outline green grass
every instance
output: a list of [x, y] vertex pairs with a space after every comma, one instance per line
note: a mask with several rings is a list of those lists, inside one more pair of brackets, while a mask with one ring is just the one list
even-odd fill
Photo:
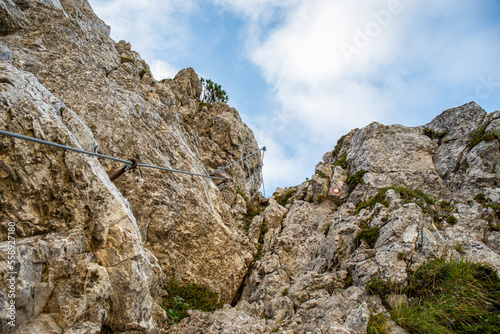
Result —
[[328, 179], [328, 176], [324, 173], [321, 171], [317, 170], [316, 172], [315, 170], [315, 174], [316, 174], [323, 178]]
[[387, 334], [391, 333], [389, 332], [387, 323], [389, 318], [388, 316], [382, 313], [376, 313], [378, 314], [371, 313], [369, 319], [367, 326], [367, 334]]
[[287, 296], [288, 294], [288, 289], [286, 288], [282, 291], [281, 295], [283, 296]]
[[451, 225], [455, 225], [458, 221], [456, 217], [452, 215], [450, 215], [446, 220], [447, 223]]
[[151, 75], [149, 71], [144, 69], [142, 69], [139, 74], [139, 75], [141, 79], [145, 76], [144, 75], [148, 74]]
[[[434, 260], [423, 264], [415, 272], [410, 273], [405, 292], [410, 302], [407, 306], [402, 305], [390, 311], [393, 320], [412, 333], [466, 333], [471, 334], [500, 333], [500, 280], [496, 272], [486, 265], [465, 261], [454, 261]], [[389, 294], [387, 290], [378, 289], [382, 297]]]
[[243, 216], [244, 225], [242, 229], [248, 232], [250, 224], [254, 217], [260, 214], [265, 208], [265, 207], [257, 205], [251, 202], [250, 201], [247, 195], [243, 192], [239, 190], [236, 192], [241, 195], [244, 199], [246, 203], [246, 211], [244, 215]]
[[133, 63], [136, 61], [132, 58], [126, 57], [120, 57], [120, 62], [122, 63], [126, 63], [131, 62], [129, 63]]
[[355, 212], [356, 214], [360, 212], [362, 209], [367, 208], [372, 208], [378, 203], [380, 203], [387, 207], [389, 206], [389, 202], [385, 200], [385, 196], [386, 192], [389, 188], [383, 188], [378, 190], [378, 191], [374, 196], [367, 200], [361, 202], [356, 205]]
[[286, 206], [288, 203], [289, 198], [295, 193], [296, 189], [296, 187], [292, 187], [292, 188], [285, 190], [282, 196], [278, 199], [277, 198], [277, 203], [284, 207], [286, 207]]
[[339, 154], [342, 147], [344, 141], [347, 135], [344, 135], [338, 140], [333, 152], [332, 151], [332, 156], [337, 156]]
[[491, 208], [497, 212], [497, 214], [500, 210], [500, 204], [498, 203], [492, 203], [491, 199], [487, 198], [485, 194], [483, 193], [478, 193], [474, 198], [474, 200], [478, 202], [484, 206], [484, 207]]
[[423, 135], [425, 135], [432, 139], [437, 139], [439, 140], [443, 138], [447, 133], [446, 131], [436, 131], [432, 129], [428, 128], [424, 128], [422, 131]]
[[346, 157], [348, 157], [344, 154], [337, 158], [339, 159], [332, 164], [335, 166], [339, 166], [344, 169], [348, 168], [347, 167]]
[[499, 138], [499, 134], [495, 132], [487, 133], [486, 134], [486, 129], [489, 125], [491, 123], [491, 119], [487, 124], [484, 125], [471, 135], [469, 139], [468, 146], [470, 148], [474, 147], [482, 141], [491, 141], [495, 140]]
[[397, 193], [398, 193], [403, 200], [403, 203], [406, 204], [411, 202], [415, 203], [421, 207], [427, 213], [436, 213], [428, 206], [434, 204], [435, 200], [423, 192], [419, 190], [415, 190], [403, 187], [398, 187], [392, 186], [390, 187], [380, 188], [376, 194], [371, 198], [365, 201], [360, 202], [356, 205], [355, 214], [359, 213], [361, 209], [368, 208], [373, 208], [378, 202], [386, 206], [389, 206], [389, 202], [385, 200], [386, 193], [389, 189], [393, 189]]
[[331, 223], [327, 223], [324, 228], [324, 235], [327, 236], [331, 226]]
[[170, 324], [174, 324], [178, 322], [189, 315], [188, 310], [198, 310], [206, 312], [214, 311], [222, 306], [218, 300], [219, 298], [218, 294], [210, 290], [205, 287], [193, 284], [189, 284], [183, 285], [175, 281], [171, 281], [164, 287], [168, 294], [167, 298], [163, 302], [161, 306], [166, 312]]
[[366, 222], [362, 222], [360, 226], [361, 230], [358, 231], [353, 241], [356, 248], [357, 248], [361, 245], [361, 241], [364, 240], [365, 242], [369, 247], [369, 248], [373, 248], [378, 238], [379, 234], [380, 227], [378, 227], [370, 228], [368, 224]]
[[204, 108], [202, 107], [207, 107], [209, 110], [212, 106], [212, 105], [208, 103], [200, 102], [198, 107], [198, 111], [200, 111]]
[[358, 183], [363, 183], [363, 181], [362, 179], [364, 175], [367, 171], [363, 170], [360, 170], [355, 173], [356, 174], [350, 175], [348, 176], [346, 180], [347, 185], [352, 189], [354, 189]]

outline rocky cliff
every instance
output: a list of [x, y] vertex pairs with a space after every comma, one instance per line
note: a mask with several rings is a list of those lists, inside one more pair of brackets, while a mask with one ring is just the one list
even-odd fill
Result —
[[[366, 287], [373, 278], [403, 282], [416, 267], [432, 259], [468, 259], [500, 270], [500, 143], [500, 112], [488, 114], [474, 103], [445, 111], [425, 126], [412, 128], [399, 125], [386, 126], [376, 123], [350, 132], [318, 163], [311, 179], [297, 186], [279, 190], [269, 199], [259, 198], [261, 160], [257, 155], [218, 174], [230, 180], [224, 186], [210, 179], [145, 168], [128, 172], [112, 183], [107, 175], [122, 166], [114, 162], [0, 135], [0, 316], [2, 333], [365, 333], [371, 314], [385, 313], [389, 307], [381, 297], [367, 294]], [[208, 107], [200, 104], [200, 81], [193, 69], [184, 69], [173, 79], [155, 81], [143, 59], [124, 40], [117, 43], [109, 38], [109, 27], [99, 20], [85, 0], [48, 0], [26, 1], [0, 0], [0, 129], [125, 159], [202, 174], [259, 150], [251, 130], [242, 122], [236, 110], [220, 102]], [[165, 283], [172, 281], [202, 285], [217, 293], [224, 307], [211, 313], [196, 311], [172, 327], [160, 304], [166, 296]], [[405, 333], [404, 329], [391, 322], [391, 333]], [[13, 304], [16, 327], [10, 325]]]
[[[154, 333], [163, 327], [166, 315], [159, 305], [164, 296], [163, 283], [171, 280], [208, 286], [220, 296], [222, 302], [232, 302], [252, 261], [253, 247], [238, 227], [246, 210], [244, 196], [250, 199], [256, 196], [260, 183], [261, 160], [257, 155], [217, 175], [230, 179], [224, 189], [211, 179], [145, 168], [127, 173], [112, 183], [107, 175], [122, 167], [119, 163], [7, 137], [0, 135], [0, 247], [2, 288], [0, 295], [1, 332], [12, 330], [9, 326], [8, 268], [9, 226], [15, 225], [16, 333], [65, 332], [69, 333], [136, 332]], [[151, 75], [148, 66], [124, 40], [116, 43], [109, 36], [109, 28], [95, 15], [87, 2], [78, 0], [24, 1], [0, 1], [0, 129], [124, 159], [136, 159], [142, 163], [202, 174], [219, 166], [224, 166], [258, 149], [253, 133], [241, 120], [236, 110], [220, 102], [209, 108], [200, 105], [200, 80], [192, 69], [182, 70], [175, 78], [158, 82]]]
[[[367, 283], [374, 280], [404, 282], [410, 272], [431, 259], [453, 259], [484, 263], [500, 272], [500, 135], [500, 111], [488, 114], [474, 102], [446, 111], [424, 126], [411, 128], [398, 125], [386, 126], [376, 123], [352, 131], [340, 139], [334, 151], [327, 152], [309, 180], [295, 187], [278, 189], [263, 212], [252, 220], [249, 228], [263, 230], [262, 249], [245, 281], [241, 297], [235, 307], [228, 306], [214, 313], [196, 312], [176, 327], [177, 333], [272, 333], [365, 333], [370, 315], [387, 313], [387, 301], [366, 292]], [[386, 330], [391, 333], [407, 332], [390, 320]], [[497, 326], [488, 328], [492, 333], [500, 330]]]

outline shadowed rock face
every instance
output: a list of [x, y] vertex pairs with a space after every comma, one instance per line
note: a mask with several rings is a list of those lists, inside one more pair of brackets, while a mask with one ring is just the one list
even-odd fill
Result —
[[[253, 246], [237, 227], [246, 206], [237, 190], [252, 198], [256, 196], [261, 183], [259, 155], [255, 156], [218, 174], [230, 180], [223, 191], [210, 179], [144, 168], [124, 174], [113, 184], [106, 175], [119, 168], [120, 164], [2, 136], [0, 140], [0, 258], [6, 264], [8, 252], [8, 228], [10, 221], [16, 224], [18, 288], [15, 301], [17, 309], [16, 330], [23, 333], [68, 332], [74, 333], [127, 332], [158, 332], [163, 326], [165, 312], [158, 306], [164, 295], [162, 287], [167, 279], [204, 285], [219, 293], [222, 301], [229, 302], [234, 298], [251, 263]], [[87, 1], [65, 0], [16, 2], [0, 1], [0, 129], [125, 159], [135, 158], [141, 163], [204, 174], [210, 169], [226, 165], [259, 149], [252, 132], [242, 121], [236, 110], [219, 102], [210, 108], [199, 108], [200, 81], [193, 69], [184, 69], [174, 78], [159, 82], [152, 77], [148, 66], [124, 40], [116, 43], [109, 36], [109, 27], [96, 17]], [[8, 291], [3, 288], [0, 293], [2, 332], [8, 329]], [[2, 263], [0, 279], [3, 283], [8, 277], [7, 268]]]
[[[218, 174], [231, 180], [224, 188], [208, 179], [143, 168], [123, 175], [113, 184], [107, 175], [122, 166], [113, 162], [0, 136], [0, 306], [1, 332], [24, 333], [220, 333], [268, 333], [278, 330], [288, 333], [365, 333], [370, 313], [387, 311], [379, 298], [367, 295], [364, 286], [373, 277], [403, 281], [410, 270], [435, 257], [479, 260], [500, 271], [500, 233], [493, 226], [500, 226], [499, 211], [487, 204], [500, 202], [500, 111], [488, 115], [475, 102], [447, 110], [423, 127], [385, 126], [377, 123], [349, 132], [334, 152], [327, 152], [310, 180], [293, 189], [277, 190], [276, 196], [264, 201], [267, 207], [242, 230], [242, 219], [260, 184], [260, 157], [256, 155]], [[183, 69], [172, 79], [155, 81], [146, 62], [124, 40], [116, 43], [109, 38], [109, 29], [83, 0], [0, 1], [0, 129], [139, 162], [203, 174], [259, 150], [252, 132], [241, 120], [236, 110], [219, 101], [209, 108], [199, 105], [200, 81], [193, 69]], [[198, 283], [218, 292], [223, 302], [237, 304], [209, 313], [196, 312], [176, 326], [166, 328], [166, 314], [159, 305], [165, 293], [161, 286], [168, 280]], [[9, 302], [8, 279], [12, 270], [16, 273], [16, 329], [8, 326]], [[12, 269], [9, 264], [9, 227], [15, 225], [16, 251]], [[370, 241], [355, 237], [370, 228], [379, 228], [377, 237]], [[386, 186], [380, 202], [359, 206]], [[407, 196], [410, 189], [426, 192], [428, 200]], [[293, 193], [285, 207], [278, 204], [279, 196]], [[391, 333], [405, 333], [395, 323]]]

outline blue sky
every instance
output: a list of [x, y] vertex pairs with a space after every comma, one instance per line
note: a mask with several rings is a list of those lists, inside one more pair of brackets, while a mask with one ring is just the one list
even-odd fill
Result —
[[376, 121], [385, 124], [424, 125], [444, 110], [474, 100], [490, 113], [500, 108], [500, 0], [443, 0], [438, 2], [427, 0], [352, 0], [348, 1], [330, 0], [89, 0], [97, 15], [111, 26], [111, 37], [117, 41], [124, 38], [149, 63], [157, 80], [173, 76], [182, 68], [193, 67], [199, 75], [221, 84], [229, 96], [229, 104], [237, 109], [246, 123], [253, 129], [260, 146], [267, 146], [264, 173], [267, 194], [272, 193], [276, 187], [296, 185], [314, 173], [314, 165], [321, 160], [323, 154], [333, 148], [338, 138], [350, 130]]

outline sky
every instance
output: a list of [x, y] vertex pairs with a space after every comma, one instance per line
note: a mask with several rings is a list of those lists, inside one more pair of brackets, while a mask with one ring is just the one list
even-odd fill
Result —
[[253, 130], [260, 147], [267, 146], [263, 171], [267, 195], [272, 194], [275, 188], [297, 185], [314, 173], [314, 167], [326, 152], [331, 151], [340, 137], [355, 128], [360, 128], [374, 122], [412, 126], [424, 125], [445, 110], [474, 100], [489, 113], [500, 109], [500, 0], [494, 0], [369, 0], [121, 0], [89, 0], [96, 14], [111, 27], [111, 36], [115, 41], [126, 40], [149, 63], [155, 79], [172, 78], [182, 68], [193, 67], [199, 76], [210, 79], [222, 86], [229, 96], [228, 104], [238, 110], [244, 122]]

